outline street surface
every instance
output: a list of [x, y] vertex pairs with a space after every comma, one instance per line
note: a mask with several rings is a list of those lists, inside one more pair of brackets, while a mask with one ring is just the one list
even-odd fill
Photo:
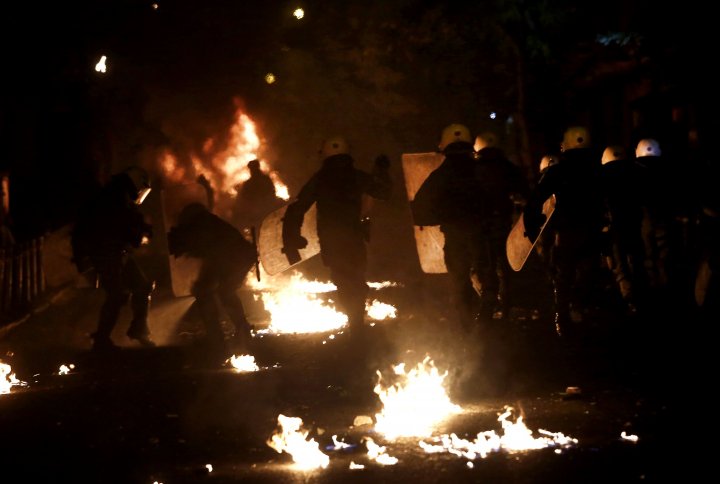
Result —
[[[445, 315], [448, 305], [441, 275], [374, 290], [371, 296], [397, 308], [396, 318], [375, 322], [364, 348], [350, 343], [339, 331], [305, 334], [256, 334], [251, 349], [258, 371], [242, 372], [206, 352], [199, 343], [202, 327], [192, 316], [192, 298], [176, 298], [160, 287], [153, 299], [149, 323], [158, 348], [140, 348], [124, 336], [130, 316], [124, 311], [113, 338], [123, 348], [115, 355], [98, 355], [90, 351], [90, 338], [103, 294], [94, 288], [73, 285], [58, 292], [45, 306], [0, 331], [0, 360], [11, 367], [15, 380], [0, 397], [0, 460], [7, 471], [0, 482], [176, 483], [181, 482], [554, 482], [659, 482], [674, 472], [690, 473], [678, 450], [688, 420], [682, 415], [677, 384], [668, 385], [674, 363], [667, 348], [678, 342], [650, 316], [629, 321], [610, 311], [581, 324], [572, 339], [559, 339], [554, 332], [542, 286], [517, 287], [516, 304], [508, 321], [494, 321], [472, 336], [463, 335]], [[449, 401], [460, 408], [422, 436], [389, 437], [375, 428], [386, 406], [376, 391], [379, 371], [386, 386], [392, 380], [392, 366], [405, 362], [405, 370], [438, 370]], [[305, 438], [327, 457], [324, 466], [302, 471], [290, 453], [277, 451], [267, 443], [280, 431], [280, 416], [301, 418]], [[500, 438], [505, 430], [499, 417], [510, 408], [504, 422], [525, 424], [537, 449], [514, 451], [505, 440], [484, 454], [459, 451], [462, 442], [471, 443], [482, 433]], [[244, 289], [242, 295], [257, 331], [268, 328], [268, 317], [256, 290]], [[579, 387], [579, 393], [567, 393], [569, 386]]]

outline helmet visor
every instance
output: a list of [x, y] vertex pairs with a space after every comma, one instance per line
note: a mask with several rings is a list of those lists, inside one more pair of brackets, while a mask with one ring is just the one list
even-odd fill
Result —
[[144, 201], [151, 191], [151, 188], [143, 188], [139, 190], [138, 195], [135, 201], [136, 205], [141, 205]]

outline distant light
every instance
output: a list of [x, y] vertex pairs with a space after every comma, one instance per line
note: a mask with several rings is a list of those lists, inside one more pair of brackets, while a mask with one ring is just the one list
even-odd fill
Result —
[[159, 5], [158, 3], [154, 3], [153, 2], [152, 7], [154, 10], [158, 10], [159, 9]]
[[268, 84], [272, 84], [274, 83], [276, 79], [274, 74], [272, 73], [267, 73], [264, 78], [266, 83]]
[[489, 116], [491, 120], [492, 119], [496, 119], [497, 115], [497, 113], [495, 112], [491, 112]]
[[104, 54], [95, 66], [96, 73], [97, 72], [106, 73], [107, 68], [106, 63], [107, 58]]
[[304, 16], [304, 10], [301, 8], [296, 8], [293, 13], [293, 16], [297, 19], [299, 20], [303, 18]]

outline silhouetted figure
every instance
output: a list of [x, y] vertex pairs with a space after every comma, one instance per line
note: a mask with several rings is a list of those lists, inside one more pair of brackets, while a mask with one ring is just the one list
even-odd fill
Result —
[[339, 136], [324, 141], [320, 151], [322, 166], [301, 189], [295, 201], [288, 206], [283, 223], [284, 250], [291, 264], [299, 261], [298, 249], [304, 248], [308, 242], [300, 235], [305, 212], [316, 202], [317, 210], [317, 232], [320, 244], [320, 254], [323, 262], [330, 270], [330, 278], [337, 288], [339, 307], [348, 317], [348, 323], [351, 335], [362, 335], [364, 327], [365, 305], [369, 288], [366, 281], [366, 268], [367, 264], [366, 233], [362, 211], [363, 197], [368, 196], [385, 201], [391, 196], [392, 182], [389, 173], [389, 159], [382, 155], [377, 157], [371, 174], [356, 168], [347, 141]]
[[108, 182], [81, 210], [73, 228], [71, 239], [74, 261], [80, 273], [84, 273], [92, 269], [96, 271], [100, 287], [105, 291], [106, 297], [100, 312], [97, 330], [92, 334], [94, 350], [117, 349], [110, 336], [117, 323], [121, 309], [130, 300], [132, 317], [127, 335], [144, 346], [154, 346], [147, 323], [150, 298], [155, 283], [146, 277], [133, 255], [134, 250], [147, 242], [152, 235], [152, 229], [138, 208], [150, 191], [148, 174], [143, 168], [133, 166], [112, 177]]
[[532, 240], [536, 238], [546, 217], [542, 214], [543, 203], [554, 193], [557, 199], [556, 209], [544, 231], [548, 231], [547, 237], [552, 243], [550, 254], [554, 296], [556, 330], [560, 336], [573, 328], [572, 323], [579, 323], [583, 320], [584, 314], [594, 308], [597, 295], [597, 285], [600, 281], [601, 243], [604, 209], [600, 181], [601, 161], [592, 149], [589, 133], [584, 127], [575, 126], [566, 130], [561, 147], [560, 162], [545, 172], [530, 195], [524, 210], [524, 219], [527, 236]]
[[255, 247], [245, 239], [239, 229], [211, 212], [202, 203], [192, 203], [183, 208], [179, 215], [177, 225], [171, 228], [168, 234], [169, 252], [176, 257], [183, 255], [201, 260], [201, 264], [197, 278], [193, 283], [191, 291], [196, 300], [205, 328], [209, 349], [218, 352], [218, 356], [226, 358], [225, 336], [221, 326], [221, 311], [225, 312], [232, 322], [235, 331], [230, 350], [239, 352], [246, 351], [251, 338], [251, 327], [247, 320], [243, 305], [237, 292], [257, 258]]
[[427, 178], [417, 192], [411, 205], [414, 224], [420, 226], [439, 226], [444, 236], [444, 260], [451, 282], [451, 307], [457, 312], [462, 327], [469, 332], [476, 328], [478, 322], [476, 315], [479, 309], [479, 295], [473, 285], [472, 278], [488, 272], [491, 264], [485, 237], [488, 203], [487, 198], [476, 176], [476, 163], [471, 135], [467, 127], [460, 124], [451, 124], [442, 131], [438, 149], [444, 154], [444, 160]]
[[492, 133], [482, 133], [476, 137], [474, 148], [476, 152], [477, 163], [476, 168], [476, 177], [486, 198], [485, 229], [484, 234], [488, 260], [484, 273], [477, 274], [481, 288], [481, 317], [487, 318], [502, 319], [506, 317], [511, 306], [508, 300], [509, 288], [509, 275], [512, 270], [509, 265], [506, 252], [506, 240], [515, 220], [515, 205], [523, 206], [529, 192], [529, 187], [520, 169], [507, 158], [502, 150], [497, 145], [497, 137]]
[[601, 179], [606, 213], [606, 226], [603, 230], [607, 238], [607, 245], [604, 249], [608, 268], [612, 271], [617, 288], [630, 314], [637, 312], [638, 300], [644, 297], [647, 284], [647, 280], [644, 263], [645, 259], [642, 235], [642, 222], [643, 218], [641, 185], [638, 167], [632, 158], [628, 157], [624, 147], [612, 145], [605, 148], [602, 157]]
[[259, 226], [265, 216], [283, 205], [283, 200], [276, 196], [275, 188], [270, 176], [262, 171], [259, 160], [255, 159], [248, 162], [247, 166], [250, 172], [250, 178], [236, 187], [237, 195], [233, 209], [232, 215], [235, 225], [241, 229]]
[[664, 155], [657, 140], [650, 138], [646, 138], [639, 141], [636, 148], [635, 160], [640, 169], [642, 201], [644, 213], [642, 233], [645, 251], [645, 266], [648, 274], [651, 291], [667, 301], [668, 296], [674, 300], [687, 304], [690, 297], [687, 261], [689, 256], [686, 233], [688, 229], [692, 202], [695, 198], [690, 192], [685, 170], [681, 168], [668, 157]]

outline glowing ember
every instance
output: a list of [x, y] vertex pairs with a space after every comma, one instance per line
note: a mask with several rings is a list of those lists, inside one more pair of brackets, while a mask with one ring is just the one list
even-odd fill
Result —
[[378, 382], [374, 390], [379, 396], [384, 406], [381, 413], [375, 415], [376, 422], [375, 430], [383, 434], [390, 439], [413, 436], [429, 436], [432, 432], [434, 425], [451, 415], [462, 411], [461, 407], [451, 402], [443, 385], [447, 372], [441, 374], [427, 355], [424, 360], [413, 369], [406, 373], [404, 363], [395, 366], [394, 371], [397, 382], [386, 388], [383, 387], [381, 372], [377, 372]]
[[280, 431], [273, 434], [267, 442], [268, 445], [279, 453], [286, 452], [292, 456], [293, 460], [299, 468], [305, 470], [309, 469], [324, 468], [328, 466], [330, 457], [320, 451], [318, 445], [313, 439], [307, 440], [308, 431], [301, 430], [302, 424], [302, 419], [295, 417], [288, 417], [281, 414], [278, 417], [278, 424], [280, 427]]
[[349, 465], [349, 469], [352, 470], [360, 470], [365, 468], [365, 466], [361, 464], [357, 464], [353, 461], [351, 461]]
[[95, 66], [95, 71], [98, 72], [102, 73], [106, 73], [107, 69], [106, 61], [108, 56], [102, 55], [100, 59]]
[[227, 360], [234, 369], [239, 372], [250, 372], [259, 371], [259, 368], [255, 361], [254, 356], [250, 355], [242, 355], [238, 356], [232, 355], [230, 359]]
[[508, 407], [498, 418], [502, 425], [503, 434], [499, 435], [494, 431], [486, 431], [478, 433], [474, 441], [463, 439], [454, 434], [440, 436], [433, 439], [438, 444], [429, 444], [420, 440], [419, 445], [426, 453], [433, 453], [446, 452], [472, 460], [478, 457], [485, 458], [489, 453], [504, 450], [513, 453], [550, 447], [566, 447], [578, 443], [577, 439], [567, 437], [560, 433], [552, 433], [541, 429], [537, 431], [543, 436], [535, 438], [523, 422], [521, 415], [514, 423], [507, 420], [512, 413], [512, 408]]
[[348, 448], [352, 447], [352, 445], [338, 439], [337, 435], [333, 435], [332, 438], [333, 443], [332, 450], [339, 450]]
[[624, 440], [630, 441], [634, 443], [638, 442], [639, 439], [637, 435], [630, 435], [623, 431], [622, 433], [621, 431], [621, 438]]
[[385, 446], [381, 446], [375, 443], [373, 439], [369, 437], [364, 438], [368, 451], [368, 457], [373, 460], [380, 464], [385, 465], [394, 465], [398, 463], [398, 459], [387, 454]]
[[71, 370], [75, 368], [75, 364], [71, 364], [67, 365], [64, 364], [60, 366], [58, 373], [60, 375], [67, 375]]
[[0, 394], [5, 394], [10, 393], [11, 388], [14, 386], [24, 386], [27, 384], [17, 379], [15, 374], [12, 371], [10, 365], [0, 362]]

